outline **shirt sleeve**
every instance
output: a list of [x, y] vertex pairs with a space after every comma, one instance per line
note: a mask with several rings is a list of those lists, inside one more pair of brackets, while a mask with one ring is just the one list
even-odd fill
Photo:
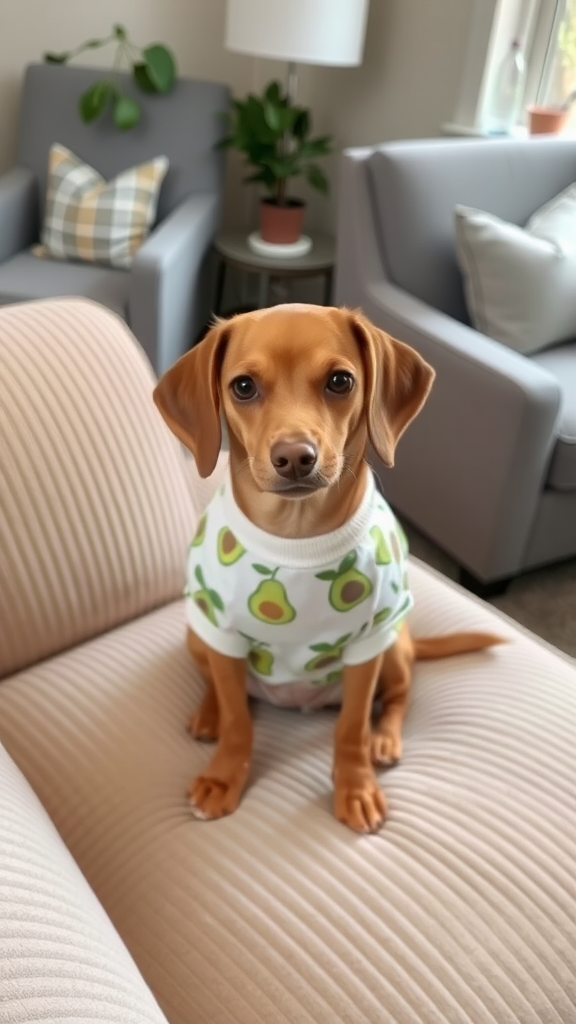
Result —
[[397, 607], [391, 611], [385, 622], [375, 625], [361, 637], [346, 646], [343, 656], [343, 663], [350, 665], [361, 664], [372, 659], [386, 650], [396, 641], [399, 631], [407, 615], [414, 603], [411, 592], [404, 590], [400, 596]]
[[250, 649], [249, 642], [238, 632], [214, 625], [198, 605], [188, 596], [186, 602], [186, 615], [187, 623], [197, 636], [201, 639], [210, 647], [220, 653], [235, 658], [246, 658]]

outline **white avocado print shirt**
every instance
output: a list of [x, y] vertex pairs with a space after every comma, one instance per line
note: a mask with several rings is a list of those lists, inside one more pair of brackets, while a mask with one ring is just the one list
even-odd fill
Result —
[[338, 530], [314, 538], [286, 539], [260, 530], [244, 515], [235, 502], [229, 475], [199, 520], [197, 531], [189, 550], [185, 593], [188, 624], [213, 649], [233, 657], [247, 657], [249, 669], [248, 691], [278, 704], [308, 708], [340, 702], [342, 666], [366, 662], [391, 645], [412, 603], [406, 575], [407, 541], [392, 511], [377, 490], [371, 473], [364, 497], [355, 515]]

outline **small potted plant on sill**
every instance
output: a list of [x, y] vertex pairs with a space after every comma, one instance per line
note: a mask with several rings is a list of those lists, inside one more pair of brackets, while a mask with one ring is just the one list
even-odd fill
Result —
[[251, 94], [244, 100], [233, 99], [231, 108], [226, 114], [229, 132], [219, 145], [236, 149], [245, 155], [246, 164], [253, 170], [244, 181], [261, 183], [269, 194], [260, 201], [260, 237], [265, 242], [287, 245], [300, 239], [305, 202], [288, 194], [288, 183], [290, 179], [303, 175], [311, 186], [324, 194], [328, 192], [328, 181], [323, 171], [314, 161], [332, 151], [332, 141], [330, 136], [311, 137], [311, 118], [308, 109], [290, 103], [288, 97], [278, 82], [271, 82], [261, 96]]

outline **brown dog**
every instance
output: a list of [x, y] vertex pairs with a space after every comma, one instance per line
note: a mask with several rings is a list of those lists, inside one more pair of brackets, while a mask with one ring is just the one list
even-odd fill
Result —
[[[224, 526], [214, 538], [220, 562], [228, 566], [245, 553], [245, 535], [271, 550], [282, 544], [289, 560], [300, 549], [329, 552], [332, 541], [361, 520], [368, 490], [381, 515], [393, 516], [381, 497], [374, 495], [372, 476], [364, 457], [369, 440], [384, 463], [392, 467], [396, 442], [424, 404], [435, 373], [414, 350], [375, 328], [358, 311], [314, 306], [288, 305], [237, 316], [214, 326], [204, 340], [163, 375], [153, 397], [169, 427], [192, 452], [202, 477], [212, 474], [221, 446], [221, 415], [227, 423], [230, 453], [230, 502], [246, 534], [238, 538]], [[336, 726], [333, 775], [336, 817], [356, 831], [377, 830], [385, 818], [385, 801], [372, 765], [389, 766], [400, 758], [402, 728], [414, 660], [480, 649], [501, 641], [493, 635], [476, 633], [413, 641], [402, 618], [412, 601], [393, 598], [376, 616], [330, 643], [308, 644], [315, 655], [304, 668], [326, 667], [343, 658], [337, 681], [327, 679], [337, 689], [341, 709]], [[249, 666], [265, 680], [272, 658], [266, 638], [275, 636], [297, 615], [284, 585], [275, 578], [279, 570], [246, 559], [227, 577], [226, 594], [246, 609], [235, 588], [253, 571], [269, 577], [248, 598], [252, 619], [264, 621], [264, 643], [237, 629], [234, 638], [216, 631], [223, 603], [197, 565], [193, 610], [201, 629], [188, 629], [188, 646], [206, 678], [207, 693], [189, 728], [198, 739], [219, 739], [216, 752], [204, 775], [192, 782], [189, 799], [197, 817], [217, 818], [236, 809], [249, 775], [253, 729], [248, 704]], [[314, 574], [314, 587], [329, 589], [332, 620], [343, 610], [361, 610], [364, 596], [377, 588], [358, 568], [355, 549], [334, 568]], [[381, 552], [375, 559], [397, 571], [390, 586], [406, 599], [403, 559], [393, 530], [387, 534], [398, 557], [392, 558], [380, 533]], [[375, 694], [382, 700], [382, 713], [370, 728]], [[385, 643], [379, 641], [382, 627], [373, 625], [384, 616], [390, 617]], [[302, 621], [302, 629], [315, 625], [315, 612]], [[319, 631], [323, 609], [315, 597]], [[345, 652], [367, 651], [366, 661]], [[204, 540], [202, 523], [192, 547]], [[359, 639], [375, 629], [375, 642]]]

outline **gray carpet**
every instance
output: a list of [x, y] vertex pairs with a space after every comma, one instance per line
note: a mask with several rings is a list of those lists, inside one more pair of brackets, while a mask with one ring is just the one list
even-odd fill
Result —
[[[489, 603], [500, 609], [516, 621], [572, 657], [576, 657], [576, 558], [532, 571], [514, 579], [504, 595], [491, 599]], [[450, 578], [457, 579], [458, 571], [456, 564], [430, 541], [408, 524], [404, 524], [412, 553]]]

